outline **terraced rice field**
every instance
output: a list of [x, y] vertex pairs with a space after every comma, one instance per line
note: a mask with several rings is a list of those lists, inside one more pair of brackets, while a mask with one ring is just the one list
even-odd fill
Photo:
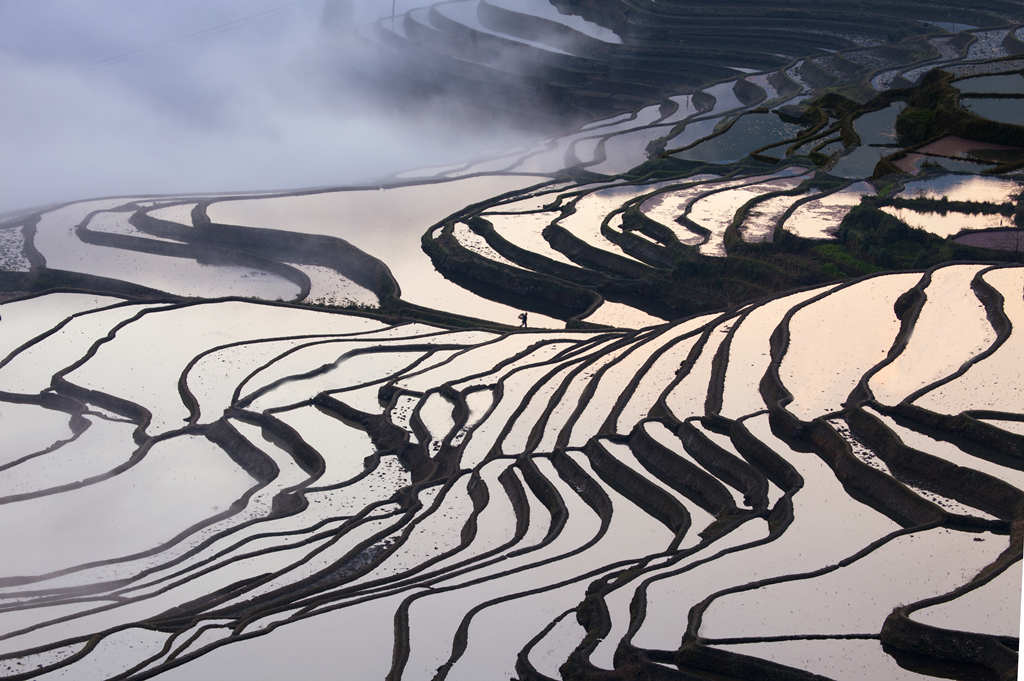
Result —
[[[419, 7], [365, 29], [365, 36], [451, 76], [452, 84], [483, 83], [488, 106], [509, 107], [530, 87], [508, 60], [529, 64], [549, 80], [540, 96], [563, 101], [567, 130], [525, 148], [455, 166], [418, 168], [370, 185], [242, 195], [140, 196], [81, 201], [7, 216], [0, 224], [0, 532], [0, 677], [10, 679], [623, 679], [1013, 679], [1016, 672], [1024, 516], [1023, 269], [1011, 248], [991, 250], [996, 239], [1019, 241], [1021, 187], [1014, 163], [988, 159], [986, 175], [928, 165], [973, 141], [949, 135], [907, 148], [896, 140], [897, 117], [920, 92], [907, 89], [937, 65], [953, 71], [963, 92], [1017, 94], [1018, 2], [980, 7], [870, 2], [801, 24], [744, 3], [653, 3], [605, 4], [457, 0]], [[917, 177], [890, 170], [904, 153]]]
[[[408, 327], [349, 313], [327, 313], [253, 302], [160, 305], [136, 314], [130, 305], [85, 307], [61, 292], [0, 307], [27, 342], [4, 358], [4, 405], [16, 405], [19, 422], [39, 424], [12, 441], [19, 450], [5, 466], [6, 542], [20, 550], [5, 563], [6, 670], [29, 663], [79, 678], [169, 670], [205, 677], [226, 669], [261, 669], [311, 621], [375, 631], [382, 653], [368, 669], [421, 679], [439, 665], [456, 679], [482, 667], [529, 675], [537, 664], [639, 672], [664, 660], [694, 670], [743, 662], [733, 654], [814, 634], [819, 645], [855, 640], [896, 645], [926, 624], [946, 629], [1009, 580], [988, 583], [1015, 566], [1015, 540], [1008, 530], [1024, 494], [992, 473], [993, 451], [980, 434], [1017, 448], [1018, 434], [974, 420], [971, 432], [944, 431], [965, 452], [953, 463], [940, 443], [925, 438], [943, 417], [930, 402], [900, 403], [924, 385], [933, 393], [960, 385], [955, 366], [976, 361], [981, 370], [996, 338], [963, 347], [939, 372], [889, 388], [883, 403], [857, 385], [899, 359], [897, 332], [910, 333], [906, 352], [924, 352], [940, 338], [906, 314], [887, 326], [859, 321], [879, 342], [850, 337], [847, 350], [823, 338], [848, 328], [851, 295], [868, 315], [891, 315], [892, 299], [928, 281], [929, 305], [945, 308], [971, 291], [975, 275], [1000, 287], [1021, 271], [952, 265], [932, 273], [888, 275], [769, 302], [726, 316], [629, 331], [472, 333], [422, 325]], [[85, 342], [51, 369], [52, 390], [39, 395], [19, 358], [67, 327], [58, 317], [41, 334], [17, 313], [30, 301], [34, 308], [74, 310]], [[676, 373], [643, 412], [626, 408], [643, 387], [642, 372], [686, 339]], [[823, 344], [845, 380], [793, 372], [802, 362], [819, 365]], [[858, 463], [844, 436], [887, 464], [880, 469]], [[829, 615], [838, 597], [865, 603], [840, 621]], [[133, 389], [124, 378], [144, 372], [154, 351], [164, 359]], [[1014, 449], [999, 448], [998, 465], [1021, 472]], [[829, 673], [829, 657], [800, 660], [807, 671]], [[962, 391], [957, 412], [991, 407]], [[900, 568], [909, 561], [930, 566], [934, 579]], [[1016, 620], [1012, 607], [993, 631], [1005, 634]], [[817, 310], [815, 333], [800, 330], [805, 315]], [[480, 352], [488, 358], [476, 369], [459, 358]], [[494, 647], [485, 632], [503, 627], [503, 646]], [[955, 464], [971, 474], [948, 477], [937, 472]], [[445, 618], [438, 620], [430, 596], [443, 597]], [[345, 647], [320, 652], [343, 664]], [[841, 543], [829, 538], [838, 523], [848, 528]], [[87, 453], [101, 442], [109, 462]], [[582, 617], [596, 608], [613, 619]]]

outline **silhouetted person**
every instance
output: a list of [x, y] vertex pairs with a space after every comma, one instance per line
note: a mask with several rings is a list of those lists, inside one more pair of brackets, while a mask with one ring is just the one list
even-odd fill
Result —
[[525, 328], [527, 325], [527, 313], [523, 312], [518, 317], [521, 322], [521, 327]]

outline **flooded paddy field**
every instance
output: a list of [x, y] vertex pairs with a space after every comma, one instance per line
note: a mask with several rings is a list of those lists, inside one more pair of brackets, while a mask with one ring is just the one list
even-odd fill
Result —
[[[740, 160], [756, 149], [769, 146], [791, 138], [800, 131], [801, 126], [783, 121], [776, 115], [769, 113], [743, 115], [735, 121], [727, 131], [678, 154], [678, 158], [716, 163], [726, 163]], [[685, 137], [672, 142], [677, 146], [685, 142]]]
[[839, 177], [854, 178], [871, 176], [878, 161], [889, 151], [882, 145], [893, 144], [896, 140], [895, 126], [897, 118], [905, 107], [904, 103], [895, 103], [881, 110], [865, 114], [855, 120], [855, 131], [861, 141], [860, 146], [847, 154], [832, 168], [831, 172]]
[[[960, 617], [1014, 586], [1007, 520], [1024, 493], [995, 477], [996, 469], [980, 459], [976, 474], [996, 497], [951, 480], [914, 477], [896, 463], [887, 438], [899, 437], [923, 457], [949, 460], [943, 443], [912, 434], [918, 422], [869, 410], [853, 388], [883, 360], [899, 327], [891, 301], [917, 284], [923, 273], [878, 276], [847, 288], [820, 289], [751, 307], [737, 325], [699, 319], [652, 331], [529, 332], [518, 344], [516, 330], [486, 334], [407, 329], [349, 313], [305, 313], [286, 307], [231, 302], [156, 308], [146, 314], [148, 352], [160, 352], [164, 369], [130, 388], [144, 366], [114, 349], [137, 320], [104, 342], [120, 319], [96, 313], [80, 332], [95, 340], [71, 370], [56, 367], [65, 420], [40, 405], [17, 407], [23, 421], [36, 409], [49, 432], [19, 435], [20, 456], [7, 463], [3, 491], [19, 562], [9, 563], [2, 596], [17, 610], [32, 602], [35, 623], [4, 643], [14, 661], [27, 642], [67, 673], [98, 662], [104, 670], [175, 667], [156, 646], [118, 646], [115, 638], [160, 621], [162, 635], [176, 646], [197, 627], [225, 628], [200, 646], [195, 669], [214, 670], [257, 642], [236, 632], [283, 632], [309, 617], [349, 623], [371, 602], [384, 618], [375, 646], [386, 645], [394, 613], [400, 624], [393, 642], [402, 673], [416, 679], [446, 662], [461, 675], [485, 665], [522, 668], [515, 655], [472, 636], [526, 608], [508, 639], [524, 649], [552, 624], [543, 664], [562, 666], [597, 624], [556, 627], [592, 599], [613, 605], [618, 642], [585, 664], [612, 670], [624, 649], [651, 665], [682, 638], [688, 650], [742, 651], [828, 673], [829, 659], [788, 657], [777, 637], [858, 635], [861, 645], [888, 643], [884, 622], [894, 605], [950, 596], [941, 606], [923, 606], [902, 625], [985, 628]], [[240, 357], [272, 329], [286, 329], [299, 339], [323, 339], [303, 352], [262, 351], [253, 368], [232, 370], [235, 392], [200, 388], [223, 370], [219, 362], [188, 360], [222, 345]], [[839, 462], [851, 456], [821, 417], [840, 412], [888, 467], [869, 473]], [[622, 412], [641, 384], [633, 379], [678, 347], [670, 366], [680, 367], [651, 410]], [[953, 265], [933, 273], [926, 295], [962, 296], [981, 267]], [[792, 359], [826, 345], [840, 357], [844, 378], [795, 368]], [[109, 627], [93, 635], [121, 652], [60, 657], [99, 618]], [[970, 529], [932, 501], [928, 488], [979, 509]], [[921, 314], [905, 352], [923, 353], [940, 341]], [[887, 387], [884, 404], [895, 404], [945, 369]], [[393, 407], [369, 412], [352, 389], [372, 385]], [[852, 300], [865, 312], [853, 326], [878, 335], [876, 343], [848, 334]], [[249, 564], [266, 566], [266, 575], [221, 590]], [[199, 470], [203, 484], [189, 483], [189, 514], [167, 511]], [[993, 270], [985, 279], [1000, 289], [1020, 273], [1015, 267]], [[160, 608], [188, 591], [188, 610], [172, 620]], [[763, 386], [776, 374], [796, 400], [778, 400]], [[956, 411], [992, 407], [961, 389]], [[474, 381], [483, 369], [519, 361], [519, 370]], [[838, 620], [827, 613], [840, 603], [859, 600], [864, 606]], [[343, 351], [359, 363], [347, 369], [323, 371]], [[487, 355], [479, 369], [457, 359], [477, 347]], [[447, 620], [439, 620], [428, 593], [445, 594]], [[501, 404], [470, 398], [491, 385], [501, 392]], [[467, 628], [474, 646], [449, 649], [457, 631]], [[806, 424], [804, 435], [773, 423], [794, 416]], [[124, 532], [123, 504], [131, 504], [138, 531]], [[935, 579], [903, 570], [907, 562], [927, 564]], [[638, 598], [647, 604], [639, 619], [622, 605]], [[947, 430], [943, 436], [974, 452], [974, 442]], [[725, 399], [712, 367], [725, 362]], [[784, 354], [775, 339], [780, 328], [791, 337]], [[551, 423], [560, 423], [553, 440], [541, 436]], [[5, 405], [33, 390], [5, 393]], [[859, 664], [886, 666], [876, 653]], [[60, 555], [44, 550], [61, 536]], [[826, 538], [846, 526], [843, 543]], [[1005, 624], [981, 635], [1007, 635]], [[687, 634], [687, 613], [700, 627]], [[987, 580], [992, 569], [1011, 576]], [[815, 611], [792, 610], [799, 600]]]
[[885, 207], [884, 211], [911, 227], [923, 230], [944, 238], [957, 235], [963, 232], [973, 232], [984, 230], [1002, 228], [1013, 228], [1015, 224], [1011, 216], [999, 215], [950, 212], [945, 214], [919, 211], [908, 209]]
[[1024, 122], [1024, 116], [1021, 105], [1024, 94], [1020, 98], [969, 97], [964, 100], [966, 108], [979, 116], [989, 120], [1020, 125]]
[[480, 106], [512, 107], [525, 63], [546, 98], [563, 102], [564, 130], [487, 158], [450, 165], [437, 158], [374, 183], [279, 192], [102, 198], [13, 213], [0, 221], [0, 440], [0, 679], [509, 679], [696, 680], [1013, 679], [1017, 667], [1024, 509], [1024, 268], [1020, 263], [1020, 172], [998, 136], [957, 123], [913, 139], [906, 128], [935, 92], [1003, 126], [1015, 122], [971, 107], [1018, 100], [1020, 74], [1011, 71], [1018, 25], [998, 9], [961, 6], [957, 17], [907, 4], [870, 18], [845, 9], [800, 25], [747, 3], [631, 4], [629, 13], [576, 2], [460, 0], [415, 8], [366, 28], [364, 37], [429, 62], [458, 87], [491, 82]]

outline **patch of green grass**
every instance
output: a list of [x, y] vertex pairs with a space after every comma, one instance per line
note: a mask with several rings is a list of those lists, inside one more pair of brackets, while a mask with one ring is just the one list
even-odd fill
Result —
[[834, 243], [825, 243], [815, 246], [814, 251], [822, 260], [822, 271], [832, 274], [837, 277], [855, 277], [879, 271], [879, 267], [858, 258], [847, 251], [842, 244]]

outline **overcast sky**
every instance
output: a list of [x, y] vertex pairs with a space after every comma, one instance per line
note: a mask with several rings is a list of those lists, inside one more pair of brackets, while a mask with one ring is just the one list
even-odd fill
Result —
[[[375, 57], [338, 26], [324, 25], [326, 3], [332, 3], [333, 14], [364, 22], [392, 12], [389, 0], [0, 0], [0, 146], [4, 170], [0, 171], [0, 212], [54, 201], [110, 194], [221, 191], [333, 184], [375, 179], [386, 173], [473, 156], [486, 147], [511, 145], [514, 138], [464, 125], [451, 125], [449, 111], [439, 113], [437, 101], [414, 108], [388, 105], [352, 77], [351, 67], [372, 71]], [[420, 4], [422, 0], [396, 0], [400, 11]]]

